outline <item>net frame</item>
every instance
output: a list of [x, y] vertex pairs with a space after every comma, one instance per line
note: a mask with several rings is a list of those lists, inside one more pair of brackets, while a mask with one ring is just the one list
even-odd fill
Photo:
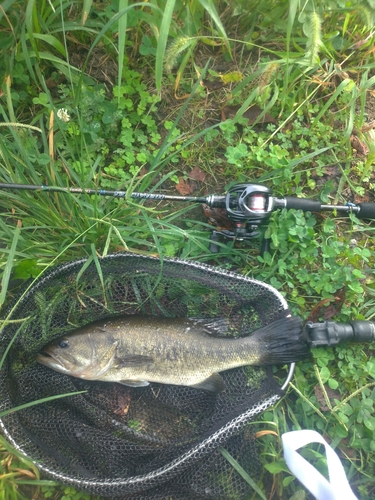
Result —
[[[264, 387], [261, 395], [256, 392], [250, 400], [250, 406], [246, 407], [246, 403], [238, 406], [236, 410], [237, 414], [229, 418], [227, 414], [220, 423], [212, 426], [198, 442], [167, 463], [148, 472], [127, 477], [93, 478], [85, 478], [73, 471], [67, 474], [52, 465], [48, 457], [41, 461], [40, 455], [34, 453], [34, 448], [29, 436], [24, 433], [16, 412], [0, 419], [0, 430], [9, 442], [19, 451], [35, 462], [39, 469], [52, 478], [62, 483], [71, 485], [78, 489], [101, 495], [110, 495], [110, 498], [165, 498], [165, 491], [157, 492], [165, 484], [189, 470], [195, 462], [202, 461], [205, 457], [226, 444], [231, 438], [242, 432], [250, 421], [280, 400], [293, 372], [294, 364], [290, 366], [287, 378], [282, 387], [271, 377], [267, 397], [264, 396]], [[205, 264], [178, 259], [164, 259], [128, 253], [116, 253], [98, 260], [102, 269], [111, 268], [120, 269], [123, 265], [128, 269], [144, 268], [153, 269], [156, 275], [172, 279], [185, 276], [189, 272], [199, 284], [217, 286], [220, 294], [227, 294], [234, 300], [242, 301], [241, 297], [233, 295], [230, 288], [237, 286], [243, 291], [247, 287], [256, 289], [263, 301], [266, 297], [276, 307], [274, 318], [289, 314], [287, 303], [282, 295], [270, 285], [238, 274]], [[11, 319], [21, 319], [30, 306], [30, 302], [40, 290], [45, 290], [63, 276], [77, 275], [95, 267], [94, 261], [88, 266], [88, 259], [80, 259], [59, 266], [43, 274], [15, 303]], [[9, 374], [5, 363], [0, 373], [0, 411], [8, 410], [14, 406], [9, 390]], [[4, 353], [8, 343], [13, 337], [18, 327], [13, 324], [5, 327], [0, 338], [0, 355]], [[269, 316], [260, 322], [274, 320]], [[216, 498], [209, 496], [201, 498]]]

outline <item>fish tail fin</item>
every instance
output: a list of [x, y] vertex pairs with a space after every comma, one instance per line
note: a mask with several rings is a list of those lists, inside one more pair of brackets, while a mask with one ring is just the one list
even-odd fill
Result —
[[296, 316], [283, 318], [257, 330], [249, 337], [252, 341], [257, 343], [257, 351], [259, 354], [259, 365], [282, 364], [287, 364], [301, 360], [311, 356], [310, 350], [307, 344], [302, 337], [302, 319]]

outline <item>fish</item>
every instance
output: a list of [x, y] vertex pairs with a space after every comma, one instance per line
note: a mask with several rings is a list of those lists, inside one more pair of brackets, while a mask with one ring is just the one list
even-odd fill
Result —
[[223, 380], [219, 372], [242, 366], [251, 365], [259, 366], [292, 363], [310, 356], [310, 349], [302, 337], [302, 321], [299, 317], [291, 316], [273, 322], [255, 331], [248, 336], [239, 338], [219, 337], [214, 335], [229, 330], [227, 322], [224, 318], [197, 319], [193, 318], [169, 318], [138, 316], [123, 316], [116, 318], [98, 321], [82, 327], [44, 347], [35, 359], [40, 363], [61, 373], [86, 380], [115, 382], [132, 387], [144, 387], [152, 382], [191, 387], [208, 391], [219, 392], [225, 389]]

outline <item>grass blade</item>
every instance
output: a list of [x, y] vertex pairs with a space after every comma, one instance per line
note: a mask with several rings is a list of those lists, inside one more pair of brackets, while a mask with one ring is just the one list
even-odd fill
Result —
[[34, 401], [23, 404], [16, 407], [11, 408], [7, 410], [0, 412], [0, 418], [1, 418], [7, 415], [23, 409], [25, 409], [35, 405], [61, 398], [85, 393], [88, 391], [77, 391], [79, 392], [75, 392], [55, 395], [56, 396], [51, 396]]
[[0, 304], [0, 308], [4, 304], [9, 282], [10, 277], [12, 269], [12, 266], [17, 246], [17, 245], [21, 230], [21, 221], [19, 220], [15, 229], [12, 244], [10, 248], [1, 283]]
[[92, 255], [95, 266], [99, 276], [103, 291], [104, 305], [107, 309], [107, 299], [105, 289], [104, 279], [102, 270], [97, 256], [94, 244], [93, 243], [89, 246], [91, 246]]
[[22, 53], [28, 72], [33, 80], [36, 82], [37, 81], [33, 65], [31, 61], [31, 57], [29, 53], [30, 52], [30, 48], [28, 47], [26, 30], [27, 28], [25, 22], [22, 26], [21, 45], [22, 49]]
[[163, 69], [163, 65], [169, 31], [176, 0], [167, 0], [162, 19], [156, 53], [155, 74], [156, 89], [159, 95], [161, 91], [161, 85]]
[[2, 18], [7, 11], [7, 10], [11, 8], [12, 6], [16, 1], [17, 0], [5, 0], [0, 6], [0, 22]]
[[58, 486], [61, 484], [56, 481], [48, 480], [29, 479], [31, 480], [18, 480], [17, 478], [17, 485], [21, 485], [40, 486]]
[[11, 120], [11, 122], [16, 122], [16, 119], [13, 106], [11, 92], [11, 78], [9, 74], [5, 79], [7, 103], [8, 112]]
[[92, 5], [92, 0], [84, 0], [83, 2], [83, 6], [81, 22], [82, 26], [84, 26], [86, 22], [90, 12]]
[[215, 6], [214, 2], [211, 0], [199, 0], [200, 3], [208, 13], [216, 25], [222, 37], [223, 37], [230, 56], [232, 59], [232, 56], [229, 41], [223, 25], [216, 9]]
[[224, 457], [234, 468], [243, 478], [253, 489], [255, 491], [256, 491], [261, 498], [263, 500], [267, 500], [266, 496], [264, 494], [260, 489], [255, 482], [249, 475], [241, 466], [232, 456], [228, 451], [223, 448], [219, 450]]
[[298, 5], [299, 1], [297, 0], [290, 0], [289, 5], [288, 19], [287, 28], [287, 35], [286, 50], [288, 55], [289, 55], [290, 49], [290, 41], [292, 30], [294, 23]]
[[[119, 19], [118, 24], [118, 48], [119, 52], [118, 57], [118, 81], [117, 83], [119, 88], [121, 86], [123, 66], [125, 50], [126, 36], [127, 22], [127, 18], [128, 0], [120, 0], [119, 5], [119, 11], [125, 11], [124, 15]], [[119, 92], [118, 101], [119, 103], [121, 96]]]
[[[258, 88], [255, 88], [245, 100], [234, 116], [234, 121], [242, 116], [247, 109], [249, 108], [250, 104], [254, 101], [258, 94]], [[259, 119], [265, 114], [265, 110], [260, 116]]]
[[36, 13], [36, 11], [35, 0], [28, 0], [25, 15], [25, 19], [26, 19], [25, 23], [26, 27], [29, 37], [31, 45], [33, 49], [38, 60], [39, 60], [39, 56], [38, 49], [34, 36], [34, 32], [33, 21], [35, 21]]
[[331, 96], [320, 111], [311, 124], [311, 128], [314, 127], [315, 123], [319, 122], [319, 121], [326, 112], [330, 106], [336, 99], [341, 93], [352, 81], [351, 79], [344, 79], [336, 89], [332, 96]]
[[35, 39], [39, 39], [55, 48], [58, 51], [65, 57], [66, 57], [66, 52], [64, 47], [60, 41], [54, 36], [49, 34], [42, 34], [34, 33], [33, 35]]

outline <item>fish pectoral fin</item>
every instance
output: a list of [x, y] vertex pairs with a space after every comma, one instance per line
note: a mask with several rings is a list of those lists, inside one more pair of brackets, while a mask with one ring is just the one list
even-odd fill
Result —
[[132, 387], [144, 387], [149, 385], [150, 384], [148, 381], [142, 380], [119, 380], [117, 382], [123, 385], [129, 386]]
[[95, 357], [101, 369], [95, 373], [95, 377], [92, 379], [98, 379], [110, 370], [113, 364], [115, 357], [117, 348], [119, 343], [116, 339], [112, 344], [106, 353], [100, 358], [99, 357], [96, 351], [94, 351]]
[[124, 356], [118, 356], [115, 358], [115, 362], [114, 366], [116, 369], [128, 367], [144, 367], [153, 363], [154, 363], [154, 359], [150, 356], [142, 355], [126, 355]]
[[224, 382], [222, 378], [219, 374], [215, 372], [210, 376], [206, 379], [201, 382], [198, 383], [191, 386], [195, 388], [213, 392], [220, 392], [224, 390], [225, 386]]

